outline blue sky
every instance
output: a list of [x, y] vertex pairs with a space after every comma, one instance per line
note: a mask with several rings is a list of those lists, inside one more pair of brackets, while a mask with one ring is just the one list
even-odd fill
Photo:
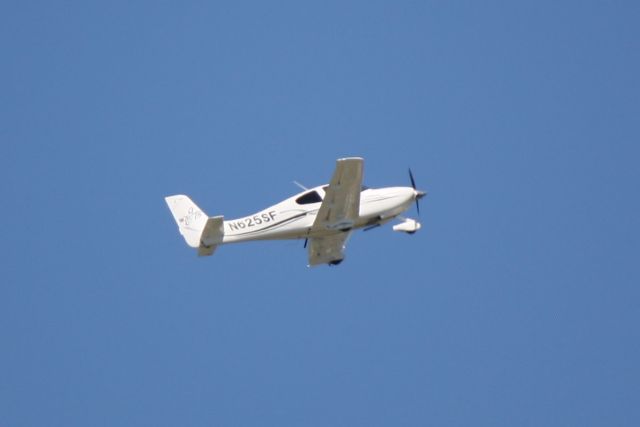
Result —
[[[3, 198], [0, 255], [0, 426], [420, 425], [635, 426], [640, 422], [639, 206], [640, 8], [637, 2], [211, 2], [68, 2], [4, 3], [0, 15], [0, 182]], [[387, 227], [352, 236], [343, 265], [308, 269], [301, 241], [258, 243], [221, 247], [212, 258], [199, 259], [182, 241], [162, 197], [176, 193], [188, 193], [209, 215], [244, 216], [296, 193], [293, 179], [310, 186], [328, 182], [337, 157], [363, 156], [368, 186], [408, 185], [407, 167], [430, 195], [421, 202], [423, 230], [413, 236], [399, 235]]]

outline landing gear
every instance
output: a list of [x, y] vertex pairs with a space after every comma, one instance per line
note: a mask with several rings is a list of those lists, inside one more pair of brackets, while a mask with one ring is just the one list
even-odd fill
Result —
[[421, 224], [417, 221], [413, 219], [404, 219], [403, 217], [403, 222], [394, 226], [393, 227], [393, 231], [404, 232], [408, 234], [413, 234], [421, 228]]

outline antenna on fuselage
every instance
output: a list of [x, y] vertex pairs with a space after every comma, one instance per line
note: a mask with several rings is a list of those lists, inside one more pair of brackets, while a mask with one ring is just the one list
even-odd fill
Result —
[[297, 186], [301, 188], [301, 189], [306, 191], [307, 189], [308, 191], [308, 188], [298, 182], [294, 180], [293, 183]]

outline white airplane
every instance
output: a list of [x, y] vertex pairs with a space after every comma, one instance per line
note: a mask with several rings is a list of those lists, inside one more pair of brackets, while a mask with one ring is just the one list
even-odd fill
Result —
[[308, 189], [264, 210], [242, 218], [225, 221], [223, 216], [208, 217], [187, 195], [167, 196], [165, 200], [188, 246], [198, 249], [198, 256], [212, 256], [218, 245], [258, 240], [305, 239], [305, 248], [308, 242], [308, 266], [314, 266], [322, 264], [336, 265], [343, 261], [346, 242], [352, 231], [361, 228], [367, 230], [381, 225], [397, 217], [403, 221], [394, 226], [392, 230], [412, 234], [421, 228], [420, 222], [413, 220], [399, 216], [415, 202], [419, 213], [418, 201], [427, 194], [416, 189], [414, 178], [409, 169], [412, 187], [390, 187], [375, 189], [362, 186], [363, 172], [363, 158], [338, 158], [335, 170], [329, 184]]

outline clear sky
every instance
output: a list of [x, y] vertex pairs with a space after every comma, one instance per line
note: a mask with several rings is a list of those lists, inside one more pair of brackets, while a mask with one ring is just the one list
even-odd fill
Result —
[[[6, 2], [0, 7], [0, 236], [0, 426], [424, 426], [640, 426], [640, 212], [638, 199], [640, 140], [640, 4], [636, 1], [535, 1], [519, 2], [380, 2], [34, 1]], [[407, 167], [411, 167], [421, 188], [430, 193], [421, 203], [422, 230], [414, 236], [393, 233], [390, 226], [352, 236], [343, 265], [308, 269], [302, 241], [258, 243], [221, 247], [212, 258], [198, 258], [183, 242], [162, 197], [170, 194], [187, 193], [210, 215], [245, 216], [298, 192], [292, 180], [311, 186], [328, 182], [337, 157], [364, 156], [367, 186], [408, 185]]]

